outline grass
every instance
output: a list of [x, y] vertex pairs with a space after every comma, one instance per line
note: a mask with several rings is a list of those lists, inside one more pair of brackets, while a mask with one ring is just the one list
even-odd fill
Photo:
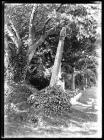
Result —
[[90, 88], [84, 91], [80, 91], [83, 93], [80, 99], [79, 98], [79, 102], [87, 104], [87, 100], [88, 102], [89, 98], [96, 99], [96, 95], [97, 93], [96, 92], [97, 88], [95, 87], [91, 87], [93, 88]]
[[[18, 137], [20, 136], [25, 137], [30, 137], [28, 136], [35, 137], [47, 137], [51, 136], [54, 137], [58, 135], [58, 137], [66, 136], [71, 137], [71, 136], [74, 137], [78, 135], [80, 136], [84, 136], [91, 135], [89, 136], [96, 134], [97, 130], [96, 126], [97, 122], [97, 117], [96, 110], [91, 108], [93, 107], [92, 106], [88, 107], [85, 107], [76, 105], [72, 105], [71, 110], [72, 111], [68, 114], [65, 114], [62, 119], [60, 116], [60, 118], [54, 119], [53, 120], [48, 118], [44, 118], [45, 121], [44, 126], [34, 126], [30, 124], [22, 124], [24, 125], [13, 123], [8, 123], [8, 121], [5, 125], [6, 131], [6, 136], [15, 137], [15, 136]], [[91, 87], [93, 88], [88, 89], [85, 91], [83, 91], [83, 94], [79, 100], [79, 102], [86, 104], [89, 99], [89, 98], [96, 99], [96, 87]], [[90, 114], [89, 112], [90, 110]]]

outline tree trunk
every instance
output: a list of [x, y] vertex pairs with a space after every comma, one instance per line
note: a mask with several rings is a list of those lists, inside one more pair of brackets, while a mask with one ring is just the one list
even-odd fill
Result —
[[75, 77], [73, 73], [72, 76], [72, 90], [75, 90]]
[[76, 76], [75, 72], [75, 68], [73, 68], [72, 79], [72, 88], [71, 86], [72, 90], [75, 90], [75, 76]]
[[87, 88], [87, 82], [88, 84], [87, 79], [87, 75], [85, 78], [85, 88]]
[[5, 47], [4, 45], [5, 49], [4, 62], [4, 67], [7, 69], [8, 68], [9, 60], [8, 48], [8, 44], [6, 36], [4, 39], [4, 43]]
[[[75, 81], [75, 77], [79, 74], [81, 74], [81, 71], [79, 71], [77, 70], [76, 72], [75, 68], [74, 66], [72, 76], [72, 80], [71, 89], [74, 90], [76, 89]], [[82, 73], [83, 73], [84, 72], [82, 72]]]
[[57, 83], [59, 71], [61, 63], [62, 56], [64, 44], [64, 40], [66, 36], [66, 29], [67, 28], [63, 27], [60, 33], [60, 37], [58, 46], [57, 50], [54, 64], [52, 72], [52, 76], [50, 81], [50, 85], [51, 87], [55, 85]]
[[61, 69], [61, 63], [60, 66], [58, 76], [57, 83], [56, 84], [61, 86], [61, 89], [65, 90], [65, 82], [63, 78], [62, 80], [61, 72], [62, 74]]
[[62, 79], [61, 78], [61, 64], [60, 64], [58, 76], [58, 80]]

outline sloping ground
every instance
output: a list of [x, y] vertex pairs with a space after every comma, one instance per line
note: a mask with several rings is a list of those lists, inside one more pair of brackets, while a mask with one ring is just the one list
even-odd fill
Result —
[[[84, 107], [83, 104], [81, 105], [72, 105], [71, 112], [68, 114], [66, 114], [62, 117], [64, 118], [57, 118], [53, 120], [48, 118], [44, 118], [44, 123], [39, 126], [31, 124], [26, 124], [6, 123], [6, 120], [5, 123], [5, 136], [10, 137], [95, 137], [93, 136], [97, 135], [97, 111], [94, 107], [94, 105], [92, 105]], [[93, 87], [93, 88], [86, 90], [81, 97], [79, 101], [87, 105], [89, 100], [89, 98], [91, 98], [95, 100], [96, 88]], [[63, 124], [63, 128], [62, 126], [61, 124]], [[58, 127], [57, 125], [58, 123]]]

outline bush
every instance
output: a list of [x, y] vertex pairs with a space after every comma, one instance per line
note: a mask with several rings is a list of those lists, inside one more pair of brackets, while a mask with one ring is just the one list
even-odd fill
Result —
[[[8, 98], [8, 105], [9, 105], [7, 110], [8, 110], [7, 112], [9, 120], [15, 120], [15, 118], [17, 122], [18, 118], [22, 123], [24, 120], [28, 122], [30, 121], [33, 123], [34, 121], [32, 120], [38, 120], [38, 121], [45, 116], [46, 117], [53, 118], [57, 118], [66, 114], [70, 112], [71, 103], [70, 102], [70, 98], [68, 95], [68, 94], [61, 90], [60, 86], [48, 87], [40, 91], [35, 90], [35, 89], [30, 90], [27, 86], [23, 85], [13, 85], [12, 87], [11, 94], [10, 92], [7, 98]], [[11, 107], [11, 104], [13, 104], [15, 105]]]
[[34, 102], [30, 110], [31, 113], [33, 113], [33, 112], [38, 115], [40, 116], [40, 114], [43, 115], [50, 117], [57, 117], [66, 113], [70, 112], [71, 103], [70, 102], [70, 97], [66, 94], [68, 93], [63, 92], [60, 88], [59, 86], [55, 86], [53, 87], [48, 87], [43, 90], [39, 91], [37, 95], [35, 95]]
[[34, 95], [36, 91], [37, 93], [37, 91], [35, 88], [34, 90], [30, 87], [28, 85], [20, 84], [13, 83], [9, 85], [7, 90], [6, 88], [5, 91], [5, 98], [4, 96], [5, 102], [5, 109], [4, 107], [5, 111], [6, 116], [7, 115], [14, 114], [18, 113], [18, 114], [22, 112], [23, 111], [27, 110], [28, 112], [28, 110], [32, 104], [27, 102], [28, 98], [33, 94], [34, 91]]
[[13, 84], [9, 86], [10, 91], [9, 89], [10, 92], [8, 93], [6, 103], [12, 103], [16, 104], [22, 102], [27, 101], [27, 98], [32, 94], [33, 94], [31, 90], [25, 85], [21, 84]]

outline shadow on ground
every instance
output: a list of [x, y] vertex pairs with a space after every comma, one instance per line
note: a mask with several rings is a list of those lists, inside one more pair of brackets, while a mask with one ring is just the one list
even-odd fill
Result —
[[[80, 136], [95, 135], [97, 132], [97, 111], [95, 108], [96, 103], [95, 105], [91, 104], [90, 106], [86, 107], [85, 107], [81, 105], [72, 105], [71, 110], [72, 111], [68, 114], [64, 114], [64, 116], [53, 120], [48, 118], [44, 118], [44, 120], [43, 124], [39, 126], [35, 126], [31, 124], [11, 123], [5, 121], [5, 136], [8, 137], [73, 137]], [[95, 100], [96, 98], [95, 94], [96, 88], [91, 88], [84, 92], [82, 96], [79, 101], [82, 103], [87, 104], [88, 104], [89, 97]]]

